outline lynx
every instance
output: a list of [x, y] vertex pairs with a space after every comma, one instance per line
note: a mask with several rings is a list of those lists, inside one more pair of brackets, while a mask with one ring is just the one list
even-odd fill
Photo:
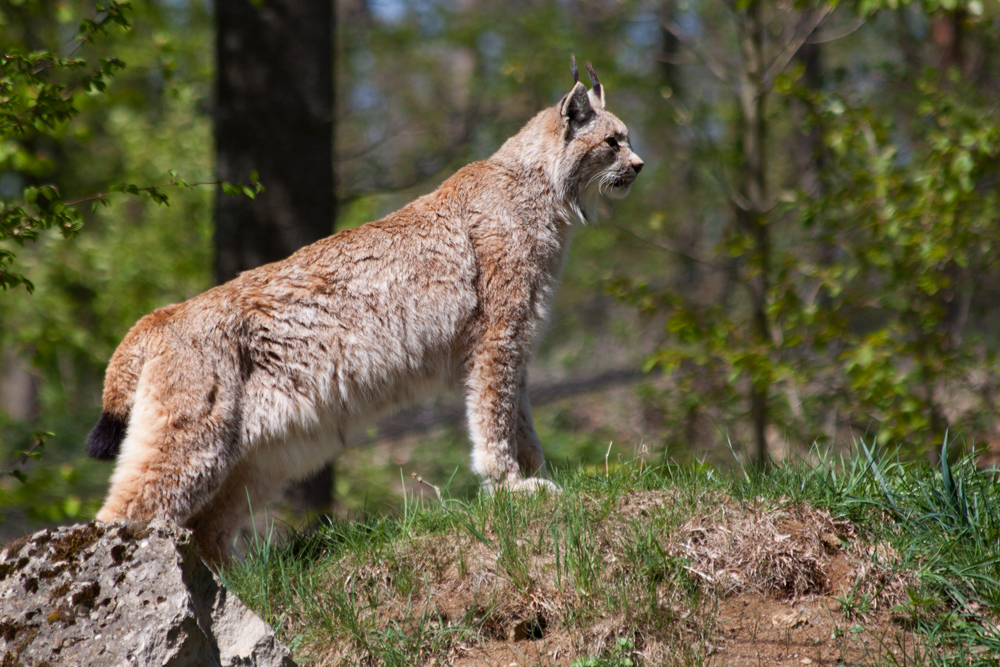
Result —
[[251, 270], [188, 301], [157, 309], [134, 324], [109, 362], [103, 392], [103, 413], [88, 438], [88, 454], [99, 459], [118, 458], [98, 521], [170, 518], [192, 529], [205, 559], [223, 562], [250, 506], [261, 506], [286, 480], [304, 477], [334, 458], [355, 428], [416, 401], [441, 388], [464, 386], [474, 469], [488, 490], [504, 487], [518, 492], [555, 487], [545, 477], [545, 460], [534, 430], [526, 388], [528, 359], [547, 317], [575, 222], [591, 219], [595, 196], [624, 197], [644, 164], [632, 151], [626, 126], [605, 109], [605, 90], [588, 62], [592, 88], [582, 85], [573, 60], [574, 87], [553, 107], [541, 112], [487, 160], [465, 166], [434, 191], [382, 219], [342, 232], [303, 248], [286, 259]]

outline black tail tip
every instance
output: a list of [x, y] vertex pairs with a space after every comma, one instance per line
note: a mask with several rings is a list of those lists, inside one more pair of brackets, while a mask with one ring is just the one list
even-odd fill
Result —
[[121, 444], [124, 438], [127, 424], [126, 420], [106, 412], [102, 412], [100, 419], [87, 437], [87, 454], [91, 457], [98, 460], [114, 460], [120, 452]]

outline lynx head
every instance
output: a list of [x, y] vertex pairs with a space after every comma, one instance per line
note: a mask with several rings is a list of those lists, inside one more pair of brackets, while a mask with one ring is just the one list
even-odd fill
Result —
[[557, 178], [573, 204], [581, 207], [582, 218], [592, 219], [588, 204], [599, 193], [616, 200], [626, 196], [644, 163], [631, 149], [628, 129], [623, 122], [605, 109], [605, 90], [590, 63], [586, 65], [593, 86], [589, 92], [580, 81], [575, 58], [572, 58], [571, 69], [575, 83], [571, 91], [562, 98], [557, 106], [562, 148], [557, 164]]
[[575, 59], [571, 63], [575, 86], [555, 105], [539, 113], [516, 135], [510, 138], [491, 159], [498, 161], [518, 170], [530, 178], [543, 173], [548, 186], [552, 188], [568, 209], [585, 221], [594, 220], [594, 205], [599, 194], [615, 199], [626, 197], [644, 162], [632, 151], [627, 126], [605, 109], [605, 90], [589, 62], [587, 68], [593, 85], [590, 91], [580, 82]]

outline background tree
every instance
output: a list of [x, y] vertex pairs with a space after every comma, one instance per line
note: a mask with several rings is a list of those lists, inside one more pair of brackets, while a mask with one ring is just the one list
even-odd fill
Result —
[[[333, 51], [334, 17], [332, 0], [269, 0], [255, 4], [247, 0], [219, 0], [216, 4], [216, 54], [217, 58], [215, 124], [218, 175], [224, 181], [262, 181], [266, 190], [254, 199], [217, 192], [215, 208], [215, 276], [220, 284], [249, 269], [286, 258], [297, 249], [332, 234], [335, 215], [333, 155]], [[332, 500], [333, 468], [329, 465], [289, 491], [289, 499], [303, 509], [329, 511]]]
[[735, 33], [729, 41], [731, 51], [707, 40], [698, 41], [681, 29], [669, 16], [664, 20], [666, 48], [674, 50], [679, 42], [736, 98], [732, 128], [734, 142], [727, 156], [713, 139], [712, 150], [724, 168], [716, 175], [730, 202], [733, 222], [726, 228], [724, 247], [717, 248], [730, 258], [713, 260], [748, 295], [749, 309], [741, 323], [741, 309], [729, 307], [710, 314], [693, 312], [680, 296], [672, 300], [674, 326], [693, 328], [698, 332], [684, 337], [688, 343], [699, 343], [692, 355], [679, 348], [665, 350], [659, 361], [672, 369], [685, 362], [703, 365], [699, 360], [728, 367], [721, 373], [736, 374], [727, 383], [732, 391], [735, 378], [745, 381], [756, 463], [763, 467], [770, 463], [767, 432], [771, 419], [772, 387], [782, 372], [787, 372], [776, 338], [780, 336], [773, 309], [775, 286], [781, 268], [775, 258], [772, 183], [776, 178], [769, 159], [773, 121], [768, 101], [789, 65], [833, 11], [833, 5], [821, 4], [809, 9], [758, 0], [736, 5], [728, 18], [735, 26]]
[[[730, 129], [735, 149], [727, 152], [713, 136], [704, 139], [714, 157], [712, 189], [721, 188], [734, 209], [714, 248], [701, 248], [698, 258], [723, 278], [709, 298], [692, 289], [630, 289], [626, 280], [621, 295], [651, 311], [668, 313], [666, 342], [649, 360], [682, 386], [697, 376], [703, 389], [686, 393], [688, 402], [733, 407], [728, 425], [748, 420], [759, 463], [764, 463], [769, 441], [833, 441], [839, 423], [846, 432], [876, 430], [882, 442], [917, 452], [940, 440], [964, 403], [955, 399], [975, 383], [968, 372], [977, 362], [991, 367], [985, 338], [959, 345], [950, 317], [968, 326], [970, 295], [985, 286], [971, 276], [989, 275], [988, 262], [969, 272], [970, 258], [995, 245], [979, 224], [993, 207], [987, 190], [993, 178], [992, 112], [976, 87], [959, 83], [960, 70], [951, 71], [952, 94], [944, 94], [917, 71], [944, 61], [937, 40], [922, 42], [917, 50], [905, 34], [900, 41], [900, 59], [878, 71], [838, 67], [828, 90], [816, 75], [810, 38], [839, 59], [836, 38], [851, 37], [866, 21], [868, 6], [832, 14], [829, 6], [800, 11], [777, 3], [747, 3], [726, 49], [667, 24], [671, 34], [686, 43], [701, 67], [736, 89], [732, 115], [719, 119], [719, 106], [705, 108], [704, 113]], [[899, 10], [916, 30], [937, 20], [937, 6]], [[805, 132], [811, 135], [808, 164], [780, 149]], [[992, 27], [988, 21], [963, 21], [963, 27], [978, 39]], [[981, 126], [976, 132], [965, 124], [969, 107], [981, 109]], [[801, 62], [784, 77], [775, 75], [798, 51]], [[979, 46], [976, 55], [987, 59], [992, 48]], [[863, 92], [870, 79], [880, 95]], [[779, 107], [767, 109], [775, 91]], [[921, 111], [900, 115], [900, 107]], [[800, 126], [789, 135], [788, 121]], [[873, 19], [872, 32], [884, 34]]]

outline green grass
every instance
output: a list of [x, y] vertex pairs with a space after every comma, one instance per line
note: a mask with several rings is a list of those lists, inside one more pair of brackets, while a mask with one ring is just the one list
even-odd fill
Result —
[[[705, 466], [650, 466], [633, 461], [597, 472], [558, 468], [552, 477], [564, 490], [558, 495], [481, 494], [439, 501], [407, 495], [399, 512], [331, 522], [318, 531], [279, 542], [257, 535], [245, 561], [224, 571], [226, 584], [273, 626], [303, 664], [441, 664], [457, 652], [499, 646], [512, 639], [561, 638], [575, 665], [708, 664], [721, 600], [743, 592], [696, 571], [690, 555], [678, 546], [693, 517], [714, 517], [721, 507], [736, 517], [815, 516], [850, 527], [843, 551], [873, 574], [846, 590], [831, 592], [845, 627], [856, 633], [873, 623], [892, 624], [917, 642], [904, 662], [875, 640], [866, 664], [995, 664], [1000, 657], [1000, 513], [996, 473], [979, 470], [971, 457], [949, 462], [946, 454], [937, 468], [879, 455], [860, 442], [857, 456], [833, 460], [820, 457], [729, 477]], [[769, 571], [747, 573], [765, 591]], [[535, 664], [569, 664], [540, 654]]]

